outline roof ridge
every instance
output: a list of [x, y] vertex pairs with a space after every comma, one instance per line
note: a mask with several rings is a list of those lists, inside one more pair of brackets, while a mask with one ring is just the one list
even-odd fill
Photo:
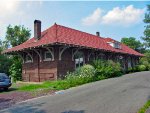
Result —
[[103, 38], [105, 37], [97, 36], [95, 35], [90, 33], [79, 30], [69, 27], [58, 24], [56, 25], [59, 26], [69, 29], [73, 30], [84, 33], [90, 35], [94, 36], [98, 38]]

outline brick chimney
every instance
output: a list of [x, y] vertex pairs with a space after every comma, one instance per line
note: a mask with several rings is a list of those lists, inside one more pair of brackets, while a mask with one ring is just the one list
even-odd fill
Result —
[[38, 40], [41, 38], [41, 21], [39, 20], [35, 20], [34, 23], [34, 38]]
[[96, 32], [96, 36], [100, 37], [100, 32]]

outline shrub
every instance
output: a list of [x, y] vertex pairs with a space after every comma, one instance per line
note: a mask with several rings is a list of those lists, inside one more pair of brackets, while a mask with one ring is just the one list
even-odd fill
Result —
[[70, 87], [72, 87], [83, 84], [88, 83], [94, 81], [94, 79], [93, 79], [95, 74], [95, 70], [93, 66], [91, 65], [85, 65], [79, 68], [75, 71], [73, 72], [67, 73], [66, 78], [67, 79], [65, 79], [67, 83], [68, 83]]
[[122, 74], [122, 69], [120, 63], [116, 63], [111, 60], [107, 61], [108, 63], [108, 67], [112, 69], [110, 70], [111, 72], [109, 76], [110, 77], [114, 77], [123, 75]]
[[76, 70], [77, 74], [78, 74], [83, 77], [89, 77], [89, 78], [94, 76], [95, 72], [95, 68], [91, 65], [87, 64], [81, 67]]
[[139, 65], [138, 68], [139, 71], [145, 71], [146, 70], [146, 66], [144, 65]]
[[112, 77], [120, 76], [122, 74], [121, 71], [121, 67], [119, 63], [116, 63], [110, 60], [109, 61], [101, 60], [94, 60], [92, 64], [96, 70], [95, 75], [95, 79], [98, 80], [99, 80]]
[[147, 68], [150, 72], [150, 63]]
[[10, 75], [12, 78], [14, 82], [18, 81], [22, 79], [22, 74], [21, 76], [22, 71], [21, 67], [22, 67], [21, 61], [18, 61], [16, 59], [10, 67], [9, 71]]
[[134, 70], [131, 66], [129, 69], [128, 67], [128, 71], [127, 69], [126, 73], [130, 73], [134, 72]]
[[140, 65], [145, 65], [146, 66], [146, 70], [150, 70], [150, 53], [148, 52], [144, 54], [146, 55], [140, 59]]

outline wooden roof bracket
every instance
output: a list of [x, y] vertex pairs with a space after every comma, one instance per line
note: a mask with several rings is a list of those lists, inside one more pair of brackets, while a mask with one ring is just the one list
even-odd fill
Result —
[[72, 61], [74, 61], [74, 57], [76, 53], [80, 50], [80, 48], [76, 48], [72, 50]]
[[31, 60], [32, 63], [33, 61], [33, 56], [29, 53], [31, 52], [26, 51], [22, 51], [26, 53], [30, 56]]
[[20, 56], [21, 60], [22, 59], [24, 65], [25, 61], [23, 56], [21, 56], [23, 55], [17, 52], [17, 55]]
[[91, 55], [94, 54], [95, 51], [93, 50], [89, 52], [88, 50], [88, 62], [89, 60]]
[[59, 60], [61, 60], [62, 55], [65, 50], [69, 48], [68, 46], [61, 46], [63, 47], [59, 47]]
[[42, 62], [42, 58], [41, 54], [37, 49], [33, 49], [34, 52], [37, 53], [40, 59], [40, 62]]

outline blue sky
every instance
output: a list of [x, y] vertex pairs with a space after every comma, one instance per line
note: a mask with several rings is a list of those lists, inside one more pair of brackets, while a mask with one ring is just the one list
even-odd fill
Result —
[[131, 37], [129, 36], [135, 37], [139, 40], [142, 35], [143, 37], [144, 25], [143, 21], [144, 15], [146, 11], [146, 5], [150, 3], [150, 2], [146, 1], [132, 1], [134, 2], [126, 1], [127, 2], [119, 1], [115, 1], [111, 2], [107, 1], [98, 1], [92, 2], [88, 1], [88, 2], [83, 1], [71, 2], [61, 2], [55, 1], [57, 2], [51, 1], [22, 1], [24, 2], [18, 1], [0, 1], [0, 8], [1, 6], [0, 15], [0, 39], [4, 40], [5, 36], [6, 28], [9, 24], [14, 25], [23, 25], [28, 28], [31, 29], [32, 37], [33, 35], [33, 23], [35, 19], [38, 19], [42, 21], [42, 30], [43, 30], [51, 26], [56, 22], [58, 24], [66, 26], [79, 30], [93, 34], [95, 34], [98, 30], [101, 34], [101, 36], [106, 37], [110, 37], [115, 39], [119, 41], [123, 37]]

